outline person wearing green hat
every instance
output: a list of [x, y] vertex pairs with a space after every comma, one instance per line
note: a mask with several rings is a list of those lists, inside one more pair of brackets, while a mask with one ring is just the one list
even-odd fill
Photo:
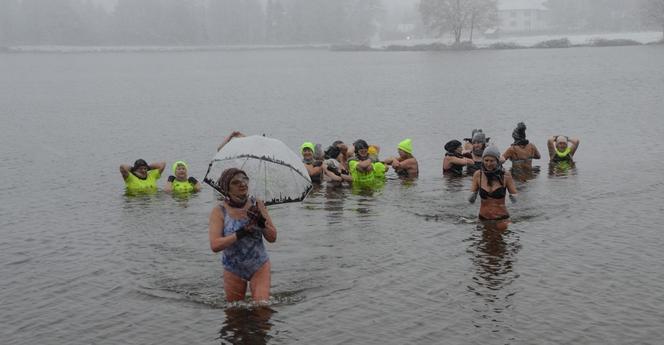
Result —
[[323, 173], [326, 168], [323, 163], [323, 161], [314, 157], [314, 153], [316, 150], [316, 146], [311, 142], [305, 142], [301, 145], [300, 149], [302, 157], [302, 161], [306, 168], [313, 183], [321, 183], [323, 179]]
[[157, 181], [161, 176], [166, 164], [165, 162], [155, 162], [148, 164], [144, 159], [137, 159], [132, 167], [131, 166], [124, 164], [120, 166], [120, 171], [123, 177], [125, 184], [127, 193], [147, 193], [156, 192], [157, 188]]
[[415, 178], [419, 175], [418, 163], [413, 154], [412, 139], [405, 139], [398, 144], [398, 157], [390, 157], [384, 161], [385, 164], [391, 166], [400, 177]]
[[193, 177], [188, 176], [188, 165], [183, 161], [176, 161], [172, 166], [172, 171], [173, 175], [170, 175], [167, 180], [166, 185], [164, 189], [165, 192], [181, 193], [185, 193], [198, 192], [201, 190], [201, 185], [199, 181]]

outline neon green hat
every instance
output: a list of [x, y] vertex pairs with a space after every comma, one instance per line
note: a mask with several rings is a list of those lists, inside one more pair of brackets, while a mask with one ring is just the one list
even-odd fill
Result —
[[176, 161], [172, 166], [172, 171], [174, 176], [175, 174], [176, 169], [179, 165], [183, 165], [188, 172], [188, 165], [183, 161]]
[[398, 148], [405, 152], [409, 154], [412, 154], [413, 149], [412, 146], [412, 140], [410, 139], [405, 139], [399, 143]]
[[313, 143], [309, 142], [304, 142], [301, 146], [301, 154], [303, 153], [304, 149], [310, 149], [312, 152], [312, 154], [315, 150], [315, 145]]

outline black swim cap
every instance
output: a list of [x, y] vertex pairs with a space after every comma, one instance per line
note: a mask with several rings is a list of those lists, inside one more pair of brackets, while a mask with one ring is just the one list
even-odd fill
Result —
[[444, 147], [445, 151], [450, 152], [450, 153], [454, 152], [457, 148], [462, 146], [462, 143], [457, 140], [452, 140], [448, 142], [447, 142]]
[[356, 140], [353, 145], [356, 151], [362, 149], [368, 149], [369, 147], [369, 146], [366, 141], [365, 141], [361, 139]]
[[325, 158], [327, 159], [332, 158], [336, 159], [339, 155], [341, 152], [341, 151], [336, 145], [328, 147], [325, 151]]
[[149, 170], [149, 166], [147, 162], [143, 159], [137, 159], [134, 163], [134, 164], [131, 170], [134, 171], [140, 167], [144, 166], [148, 168]]

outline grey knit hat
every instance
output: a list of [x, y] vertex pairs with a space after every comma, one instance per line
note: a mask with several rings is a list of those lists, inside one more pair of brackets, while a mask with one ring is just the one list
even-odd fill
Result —
[[496, 158], [498, 160], [500, 160], [500, 155], [501, 155], [500, 151], [495, 145], [491, 145], [485, 149], [482, 155], [482, 158], [489, 156]]

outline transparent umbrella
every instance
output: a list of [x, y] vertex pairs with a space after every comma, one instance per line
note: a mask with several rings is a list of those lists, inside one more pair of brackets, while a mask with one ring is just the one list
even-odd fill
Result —
[[204, 179], [206, 183], [222, 194], [221, 188], [217, 184], [217, 180], [223, 171], [229, 168], [238, 168], [244, 171], [249, 178], [249, 193], [269, 205], [301, 201], [305, 198], [312, 187], [311, 181], [307, 171], [299, 156], [291, 150], [282, 142], [276, 139], [263, 136], [253, 136], [234, 138], [225, 145], [215, 156], [210, 164]]

